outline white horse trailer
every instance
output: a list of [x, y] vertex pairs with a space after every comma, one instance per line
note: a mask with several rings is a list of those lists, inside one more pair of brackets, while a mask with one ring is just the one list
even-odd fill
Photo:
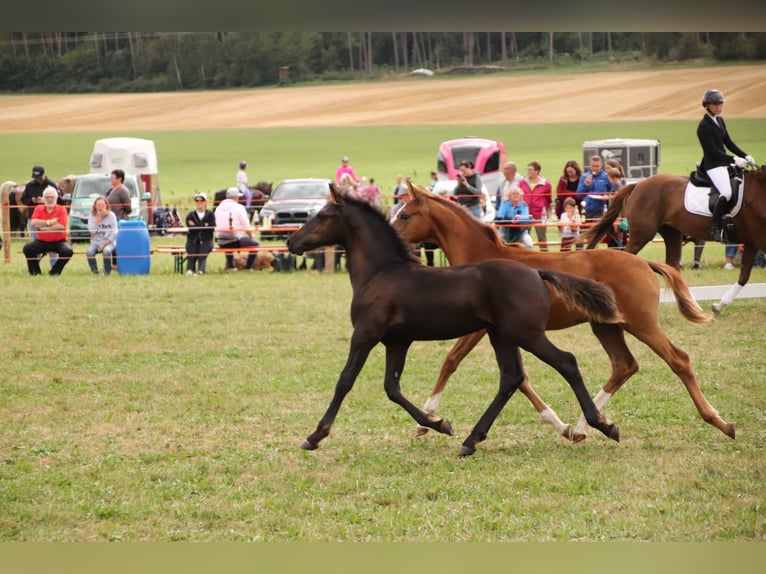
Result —
[[660, 161], [660, 141], [652, 139], [635, 139], [613, 138], [611, 139], [597, 140], [584, 142], [582, 146], [583, 158], [583, 167], [587, 169], [591, 156], [598, 155], [605, 161], [612, 158], [619, 160], [624, 169], [626, 182], [633, 183], [639, 180], [659, 173]]
[[146, 139], [126, 137], [114, 137], [101, 139], [95, 141], [89, 164], [90, 173], [109, 173], [115, 169], [121, 169], [127, 174], [134, 174], [138, 175], [144, 187], [143, 191], [151, 196], [148, 203], [149, 211], [149, 225], [153, 224], [154, 207], [161, 206], [160, 191], [158, 181], [158, 162], [154, 142]]

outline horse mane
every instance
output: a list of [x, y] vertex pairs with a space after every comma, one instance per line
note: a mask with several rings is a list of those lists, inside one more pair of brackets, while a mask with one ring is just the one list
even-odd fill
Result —
[[477, 233], [484, 235], [487, 240], [500, 246], [507, 245], [500, 237], [495, 227], [476, 218], [464, 207], [459, 205], [448, 199], [432, 192], [428, 196], [428, 198], [442, 203], [443, 206], [465, 220], [469, 226], [475, 227]]
[[382, 240], [390, 242], [395, 248], [396, 252], [403, 260], [421, 263], [421, 261], [412, 251], [410, 247], [393, 227], [382, 212], [365, 201], [346, 195], [344, 198], [345, 206], [350, 206], [355, 210], [364, 216], [366, 220], [370, 220], [375, 223], [370, 223], [385, 236]]

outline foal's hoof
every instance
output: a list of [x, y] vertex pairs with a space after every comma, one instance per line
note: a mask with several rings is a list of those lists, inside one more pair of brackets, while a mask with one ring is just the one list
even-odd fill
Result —
[[574, 442], [574, 433], [571, 425], [567, 424], [565, 428], [562, 430], [561, 435], [562, 436], [566, 439], [571, 442]]
[[620, 440], [619, 428], [615, 425], [610, 425], [611, 427], [607, 436], [611, 439], [617, 442], [621, 441]]
[[459, 457], [465, 457], [473, 455], [476, 451], [476, 449], [474, 446], [462, 445], [460, 450], [459, 453]]
[[301, 449], [309, 451], [316, 450], [318, 447], [318, 445], [312, 443], [307, 440], [305, 440], [301, 443], [300, 447]]
[[723, 309], [721, 305], [716, 303], [711, 306], [712, 310], [715, 315], [719, 315], [722, 310]]
[[419, 425], [416, 425], [414, 436], [417, 438], [421, 437], [427, 434], [430, 428]]
[[572, 442], [576, 444], [583, 441], [587, 438], [587, 434], [579, 432], [575, 432], [572, 436]]
[[442, 419], [439, 431], [440, 432], [449, 436], [453, 436], [453, 430], [450, 422], [446, 419]]
[[726, 431], [724, 431], [726, 435], [730, 437], [731, 439], [735, 439], [736, 438], [735, 434], [735, 424], [730, 422]]

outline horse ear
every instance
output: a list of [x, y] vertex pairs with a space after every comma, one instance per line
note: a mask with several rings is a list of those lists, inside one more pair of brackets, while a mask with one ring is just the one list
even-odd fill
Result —
[[330, 196], [330, 202], [336, 204], [342, 203], [345, 198], [345, 196], [341, 189], [336, 186], [333, 182], [329, 182]]
[[422, 199], [424, 194], [426, 190], [414, 184], [409, 177], [406, 181], [412, 198], [417, 200]]

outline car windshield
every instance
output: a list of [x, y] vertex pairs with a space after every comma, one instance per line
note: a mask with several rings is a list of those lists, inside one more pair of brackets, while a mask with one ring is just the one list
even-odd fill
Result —
[[[109, 177], [100, 178], [82, 178], [75, 187], [72, 199], [93, 198], [100, 196], [105, 196], [108, 192], [111, 186]], [[131, 197], [137, 197], [138, 195], [135, 183], [132, 179], [126, 179], [124, 183], [128, 189]]]
[[284, 182], [279, 185], [271, 195], [271, 200], [298, 199], [325, 199], [329, 192], [328, 184], [322, 180], [315, 182]]

